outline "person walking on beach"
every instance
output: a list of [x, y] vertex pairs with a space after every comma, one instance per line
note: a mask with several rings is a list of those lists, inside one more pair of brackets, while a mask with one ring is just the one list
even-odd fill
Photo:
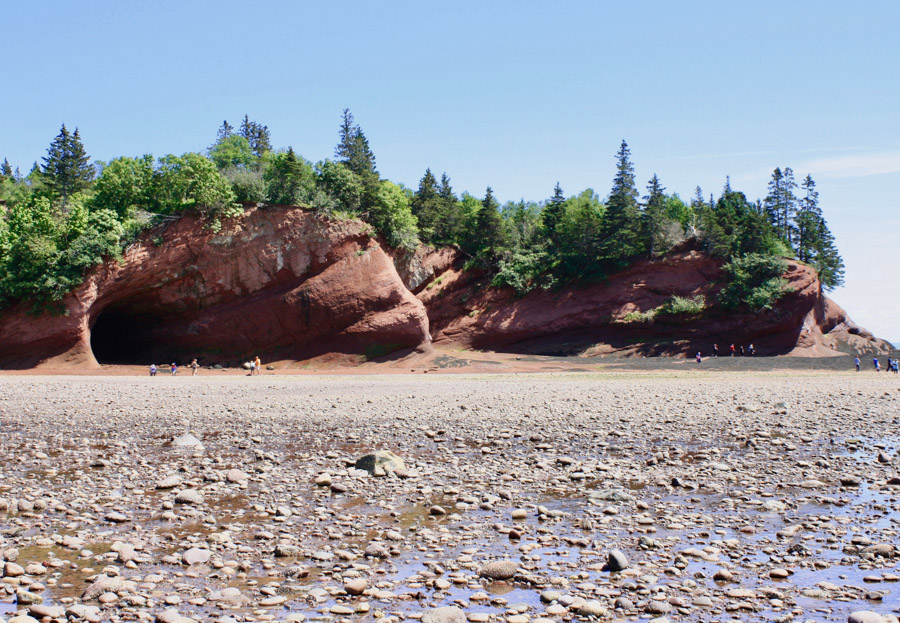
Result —
[[861, 364], [859, 357], [857, 356], [854, 361], [857, 373], [858, 372], [860, 372], [860, 362]]
[[257, 354], [254, 361], [254, 365], [256, 372], [257, 376], [261, 374], [261, 361], [259, 356]]
[[750, 356], [755, 356], [755, 352], [756, 352], [753, 344], [751, 343], [749, 346], [748, 351]]
[[199, 365], [196, 358], [191, 361], [190, 366], [192, 370], [192, 376], [196, 376]]
[[730, 356], [733, 357], [735, 356], [735, 347], [733, 343], [732, 343], [729, 348], [730, 352]]
[[873, 359], [873, 364], [876, 372], [880, 372], [880, 364], [877, 358], [878, 357], [874, 358]]
[[170, 367], [171, 373], [172, 376], [176, 376], [177, 374], [178, 367], [176, 363], [174, 362], [173, 362]]
[[151, 377], [155, 377], [157, 373], [157, 367], [154, 362], [154, 364], [151, 364], [149, 371]]
[[743, 357], [745, 356], [745, 350], [743, 345], [741, 345], [739, 349], [740, 353], [740, 356]]
[[713, 357], [716, 358], [718, 357], [718, 348], [717, 344], [714, 344], [713, 347]]
[[698, 351], [696, 355], [696, 360], [698, 364], [702, 362], [702, 356], [700, 351]]

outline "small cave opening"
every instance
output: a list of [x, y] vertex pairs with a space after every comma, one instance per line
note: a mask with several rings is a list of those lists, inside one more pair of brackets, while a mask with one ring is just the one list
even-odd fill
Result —
[[162, 334], [165, 329], [165, 321], [156, 314], [117, 307], [104, 309], [96, 318], [91, 331], [90, 343], [95, 359], [102, 364], [148, 365], [151, 363], [164, 364], [170, 361], [180, 361], [177, 351], [171, 344], [167, 346]]

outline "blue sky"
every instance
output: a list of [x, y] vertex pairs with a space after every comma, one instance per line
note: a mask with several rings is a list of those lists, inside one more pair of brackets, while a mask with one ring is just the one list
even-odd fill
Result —
[[0, 97], [0, 155], [25, 171], [42, 156], [61, 123], [80, 128], [88, 152], [96, 159], [205, 150], [223, 118], [235, 124], [245, 113], [269, 126], [275, 146], [290, 146], [313, 161], [332, 156], [342, 109], [349, 107], [367, 135], [383, 176], [414, 188], [426, 167], [449, 174], [455, 189], [481, 195], [490, 184], [500, 200], [545, 199], [557, 181], [570, 196], [590, 186], [605, 196], [614, 174], [614, 155], [622, 138], [628, 141], [642, 188], [655, 172], [669, 191], [689, 197], [696, 185], [718, 194], [727, 176], [752, 198], [763, 197], [773, 168], [791, 166], [799, 179], [810, 172], [818, 184], [821, 202], [847, 266], [847, 285], [832, 294], [857, 322], [882, 336], [900, 341], [900, 264], [896, 237], [900, 224], [896, 188], [900, 187], [900, 33], [900, 2], [840, 2], [644, 2], [624, 3], [543, 1], [381, 2], [346, 1], [341, 3], [193, 1], [87, 2], [8, 3], [3, 9], [3, 93]]

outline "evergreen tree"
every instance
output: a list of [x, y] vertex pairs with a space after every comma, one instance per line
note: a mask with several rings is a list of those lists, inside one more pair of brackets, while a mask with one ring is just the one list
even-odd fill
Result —
[[661, 240], [665, 225], [668, 220], [667, 201], [665, 190], [661, 185], [658, 175], [654, 174], [647, 186], [648, 195], [644, 197], [645, 204], [644, 213], [644, 230], [646, 234], [649, 253], [651, 257], [656, 253], [660, 246]]
[[354, 173], [364, 178], [374, 178], [377, 182], [377, 175], [374, 155], [370, 148], [367, 140], [359, 125], [355, 124], [353, 116], [349, 109], [344, 109], [341, 126], [339, 132], [339, 142], [335, 149], [335, 157], [349, 168]]
[[815, 189], [815, 183], [809, 174], [800, 185], [805, 192], [805, 196], [800, 199], [795, 228], [796, 234], [794, 249], [798, 259], [812, 265], [817, 271], [821, 282], [826, 290], [830, 290], [844, 283], [844, 266], [843, 261], [835, 245], [834, 237], [828, 227], [818, 202], [818, 193]]
[[549, 245], [551, 252], [556, 253], [559, 249], [560, 238], [559, 233], [560, 224], [565, 214], [565, 197], [558, 181], [553, 192], [552, 197], [548, 200], [541, 213], [542, 228], [542, 232]]
[[797, 208], [797, 199], [794, 191], [797, 187], [792, 170], [787, 166], [783, 171], [779, 168], [775, 169], [768, 186], [768, 194], [763, 205], [770, 222], [776, 232], [791, 246], [796, 234], [794, 224]]
[[818, 204], [818, 193], [815, 188], [815, 183], [808, 174], [802, 183], [802, 187], [806, 195], [800, 199], [796, 222], [796, 236], [794, 242], [793, 249], [797, 257], [801, 261], [809, 263], [814, 259], [816, 247], [818, 242], [820, 223], [823, 220], [821, 210]]
[[273, 151], [268, 127], [251, 120], [246, 113], [240, 128], [238, 134], [247, 140], [250, 145], [252, 153], [258, 158], [267, 152]]
[[429, 167], [420, 181], [418, 189], [415, 194], [410, 205], [412, 212], [417, 217], [420, 235], [425, 242], [433, 242], [436, 228], [438, 228], [441, 215], [442, 202], [438, 192], [437, 181]]
[[222, 140], [232, 136], [234, 128], [229, 124], [227, 120], [223, 120], [223, 124], [219, 128], [217, 131], [217, 142], [221, 142]]
[[0, 164], [0, 174], [5, 178], [13, 178], [14, 174], [12, 168], [5, 157], [1, 166]]
[[638, 195], [634, 178], [634, 167], [630, 160], [630, 151], [624, 139], [617, 154], [617, 171], [611, 192], [606, 203], [606, 213], [602, 230], [603, 246], [603, 254], [607, 260], [620, 265], [627, 259], [642, 254], [646, 248], [641, 215], [637, 199]]
[[481, 207], [477, 214], [475, 223], [476, 249], [476, 256], [487, 268], [495, 268], [504, 248], [503, 223], [499, 211], [499, 206], [493, 195], [492, 189], [489, 185], [486, 190], [486, 194], [481, 203]]
[[94, 168], [88, 164], [89, 158], [85, 152], [77, 127], [74, 133], [69, 133], [63, 123], [59, 134], [48, 149], [47, 156], [43, 157], [44, 165], [40, 168], [41, 177], [52, 194], [61, 199], [61, 206], [63, 211], [67, 211], [68, 199], [74, 194], [87, 188], [93, 179], [94, 175]]
[[440, 205], [440, 217], [433, 236], [434, 241], [446, 243], [459, 243], [460, 241], [464, 218], [459, 202], [452, 189], [448, 175], [444, 171], [441, 178], [438, 194]]

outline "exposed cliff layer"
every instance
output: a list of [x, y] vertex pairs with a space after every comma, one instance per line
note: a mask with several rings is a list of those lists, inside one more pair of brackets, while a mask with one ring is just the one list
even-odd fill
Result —
[[535, 292], [521, 298], [509, 290], [492, 288], [484, 275], [462, 269], [462, 258], [452, 249], [431, 250], [423, 247], [413, 253], [388, 253], [360, 222], [330, 222], [299, 207], [254, 208], [219, 234], [207, 231], [196, 217], [185, 217], [149, 234], [127, 251], [122, 261], [108, 261], [63, 301], [64, 314], [31, 315], [23, 305], [0, 315], [0, 368], [96, 366], [100, 363], [182, 363], [198, 356], [202, 364], [234, 363], [258, 354], [266, 361], [300, 361], [324, 355], [347, 354], [354, 361], [435, 343], [471, 348], [554, 354], [679, 354], [753, 343], [760, 354], [837, 355], [842, 351], [883, 352], [890, 346], [856, 326], [822, 291], [814, 270], [792, 261], [787, 277], [793, 290], [774, 311], [758, 314], [726, 313], [714, 306], [699, 317], [658, 317], [650, 322], [634, 321], [630, 312], [653, 310], [672, 296], [702, 295], [714, 302], [721, 280], [719, 264], [697, 250], [683, 250], [658, 260], [639, 262], [604, 283]]

